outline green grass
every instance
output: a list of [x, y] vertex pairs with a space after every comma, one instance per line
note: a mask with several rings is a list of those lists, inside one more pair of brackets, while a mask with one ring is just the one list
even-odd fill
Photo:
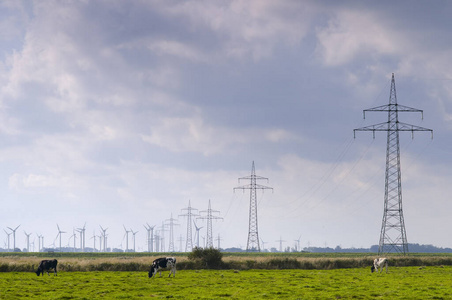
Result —
[[168, 278], [168, 272], [164, 272], [162, 277], [149, 279], [146, 272], [65, 272], [61, 271], [58, 276], [44, 276], [38, 277], [32, 272], [10, 272], [0, 273], [0, 299], [147, 299], [151, 298], [162, 299], [172, 298], [177, 299], [452, 299], [452, 267], [389, 267], [389, 273], [370, 274], [370, 267], [327, 270], [188, 270], [178, 271], [175, 278]]

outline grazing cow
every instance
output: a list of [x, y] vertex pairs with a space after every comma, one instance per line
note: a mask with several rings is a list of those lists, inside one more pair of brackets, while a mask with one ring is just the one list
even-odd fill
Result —
[[167, 257], [163, 258], [159, 258], [153, 261], [149, 273], [149, 278], [152, 278], [158, 271], [160, 274], [160, 278], [162, 275], [161, 273], [163, 269], [170, 269], [169, 277], [170, 277], [172, 273], [174, 278], [175, 277], [176, 269], [176, 258], [172, 257]]
[[371, 271], [372, 273], [376, 270], [377, 273], [379, 268], [381, 273], [384, 267], [386, 268], [386, 274], [388, 271], [388, 262], [387, 258], [376, 258], [374, 261], [373, 266], [371, 266]]
[[57, 273], [57, 265], [58, 261], [55, 259], [51, 260], [42, 260], [40, 263], [36, 272], [37, 276], [40, 276], [41, 272], [43, 276], [45, 270], [50, 277], [49, 271], [51, 269], [55, 270], [54, 271], [54, 274], [56, 277]]

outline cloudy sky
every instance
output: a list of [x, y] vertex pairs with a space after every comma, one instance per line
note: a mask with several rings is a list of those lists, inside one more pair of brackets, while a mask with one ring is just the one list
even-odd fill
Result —
[[[258, 194], [259, 234], [267, 247], [293, 247], [300, 237], [300, 246], [365, 247], [378, 244], [383, 213], [386, 133], [358, 132], [354, 140], [352, 129], [387, 121], [386, 113], [368, 113], [364, 121], [362, 110], [389, 103], [391, 73], [395, 74], [398, 103], [424, 110], [424, 119], [416, 113], [400, 113], [400, 121], [435, 130], [433, 141], [429, 133], [401, 133], [403, 206], [408, 242], [452, 247], [451, 227], [452, 133], [452, 3], [448, 1], [273, 1], [269, 0], [203, 1], [102, 0], [90, 1], [29, 1], [5, 0], [0, 2], [0, 226], [4, 229], [20, 225], [16, 235], [16, 246], [26, 247], [24, 230], [38, 246], [37, 234], [44, 235], [46, 248], [52, 245], [58, 232], [57, 223], [64, 232], [61, 243], [67, 245], [74, 229], [86, 224], [87, 246], [93, 246], [92, 236], [100, 234], [100, 226], [108, 227], [109, 246], [125, 248], [124, 227], [137, 231], [137, 252], [145, 249], [145, 224], [156, 225], [156, 229], [173, 216], [179, 225], [174, 227], [174, 245], [179, 249], [181, 235], [185, 241], [187, 219], [182, 216], [189, 204], [200, 211], [207, 211], [209, 199], [221, 220], [213, 221], [213, 235], [221, 238], [221, 247], [247, 247], [249, 194], [232, 188], [248, 183], [237, 179], [250, 175], [253, 160], [257, 175], [270, 179], [259, 183], [274, 188]], [[4, 247], [8, 236], [2, 229], [0, 247]], [[206, 236], [205, 221], [200, 236]]]

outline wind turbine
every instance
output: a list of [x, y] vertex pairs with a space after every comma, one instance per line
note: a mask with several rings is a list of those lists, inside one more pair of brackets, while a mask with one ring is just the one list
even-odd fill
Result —
[[59, 246], [60, 252], [62, 251], [61, 242], [61, 237], [62, 233], [67, 233], [65, 232], [60, 230], [59, 226], [57, 223], [58, 233], [56, 238], [60, 237], [59, 238]]
[[301, 234], [298, 239], [294, 240], [298, 243], [296, 244], [297, 248], [296, 246], [296, 251], [301, 251], [300, 244]]
[[262, 248], [263, 252], [265, 249], [265, 243], [266, 243], [268, 242], [264, 242], [264, 241], [261, 237]]
[[8, 233], [5, 229], [4, 231], [7, 235], [7, 247], [9, 253], [10, 251], [10, 236], [12, 233], [13, 232]]
[[70, 236], [68, 244], [70, 243], [70, 239], [72, 238], [74, 239], [73, 244], [74, 242], [73, 248], [73, 252], [76, 252], [76, 236], [75, 229], [73, 229], [73, 235]]
[[[104, 252], [108, 251], [106, 250], [107, 248], [107, 237], [106, 232], [108, 229], [109, 228], [103, 229], [103, 228], [101, 225], [100, 227], [102, 231], [102, 235], [101, 233], [103, 239], [104, 247]], [[101, 246], [100, 248], [102, 248]]]
[[128, 252], [129, 251], [128, 246], [128, 235], [130, 231], [127, 230], [123, 224], [123, 226], [125, 231], [125, 235], [124, 235], [126, 238], [126, 247], [125, 252]]
[[8, 228], [12, 231], [13, 237], [13, 251], [14, 253], [16, 248], [15, 244], [16, 246], [15, 241], [16, 241], [15, 238], [15, 234], [16, 230], [21, 226], [19, 225], [14, 229], [13, 229], [9, 227], [6, 228]]
[[31, 252], [29, 250], [29, 244], [30, 246], [29, 239], [29, 238], [32, 233], [28, 234], [24, 231], [25, 235], [26, 235], [27, 247], [27, 252]]
[[146, 224], [147, 226], [144, 225], [144, 226], [147, 231], [147, 236], [148, 252], [153, 252], [153, 245], [154, 237], [153, 230], [155, 226], [150, 226], [147, 222]]
[[[44, 239], [43, 235], [40, 235], [36, 234], [38, 237], [38, 245], [39, 247], [38, 252], [41, 252], [41, 249], [44, 249]], [[42, 239], [42, 244], [41, 242]]]
[[138, 231], [134, 232], [131, 228], [130, 232], [133, 234], [133, 252], [137, 252], [135, 250], [135, 236], [137, 232], [138, 234]]
[[41, 236], [40, 235], [36, 233], [36, 235], [38, 238], [38, 252], [40, 252], [41, 246]]
[[83, 227], [84, 228], [77, 228], [77, 230], [80, 234], [80, 244], [81, 252], [84, 252], [85, 250], [85, 233], [86, 221]]
[[199, 231], [204, 227], [199, 227], [197, 226], [195, 221], [194, 222], [195, 228], [196, 230], [196, 234], [197, 246], [199, 249]]
[[93, 248], [93, 252], [96, 252], [97, 248], [96, 250], [96, 238], [95, 229], [93, 232], [93, 236], [89, 239], [93, 239], [93, 244], [94, 242]]

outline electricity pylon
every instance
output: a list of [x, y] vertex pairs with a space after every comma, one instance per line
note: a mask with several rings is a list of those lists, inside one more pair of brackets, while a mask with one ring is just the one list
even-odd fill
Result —
[[[187, 232], [186, 243], [185, 252], [191, 252], [193, 248], [192, 233], [192, 216], [196, 216], [200, 215], [193, 212], [198, 210], [197, 209], [192, 207], [191, 206], [190, 200], [187, 208], [181, 209], [187, 211], [186, 214], [178, 215], [181, 216], [186, 216], [187, 218]], [[182, 248], [180, 251], [182, 252]]]
[[168, 225], [170, 229], [169, 232], [170, 232], [169, 243], [169, 247], [168, 251], [170, 252], [174, 252], [175, 251], [174, 246], [174, 238], [173, 229], [175, 225], [180, 225], [175, 223], [175, 220], [177, 223], [177, 220], [173, 218], [172, 214], [171, 213], [171, 218], [166, 220], [168, 222], [167, 226]]
[[423, 111], [421, 110], [397, 104], [396, 89], [395, 84], [394, 73], [392, 75], [389, 104], [367, 109], [363, 111], [364, 117], [366, 112], [388, 112], [388, 121], [386, 122], [365, 127], [354, 129], [354, 134], [358, 131], [372, 131], [375, 139], [375, 131], [387, 131], [387, 137], [386, 165], [385, 184], [384, 211], [382, 222], [378, 254], [393, 252], [401, 253], [405, 254], [408, 253], [408, 245], [403, 214], [402, 205], [401, 172], [400, 156], [399, 135], [399, 131], [410, 131], [413, 139], [415, 131], [430, 131], [433, 139], [433, 130], [417, 126], [399, 122], [398, 117], [398, 112], [420, 112], [423, 119]]
[[258, 229], [257, 204], [257, 197], [256, 190], [259, 189], [265, 190], [266, 189], [273, 189], [273, 188], [257, 184], [257, 180], [267, 180], [268, 183], [268, 178], [263, 177], [255, 175], [255, 165], [253, 160], [251, 175], [246, 177], [239, 178], [239, 184], [241, 180], [250, 180], [250, 184], [234, 188], [234, 192], [237, 189], [243, 189], [241, 190], [250, 189], [250, 197], [249, 220], [249, 228], [247, 246], [246, 252], [260, 252], [260, 247]]
[[207, 239], [206, 248], [213, 248], [212, 221], [214, 219], [222, 219], [224, 218], [213, 215], [213, 213], [220, 213], [219, 211], [211, 209], [211, 202], [209, 198], [208, 210], [206, 211], [200, 211], [200, 213], [206, 213], [206, 216], [201, 216], [196, 218], [199, 219], [203, 219], [207, 220]]

